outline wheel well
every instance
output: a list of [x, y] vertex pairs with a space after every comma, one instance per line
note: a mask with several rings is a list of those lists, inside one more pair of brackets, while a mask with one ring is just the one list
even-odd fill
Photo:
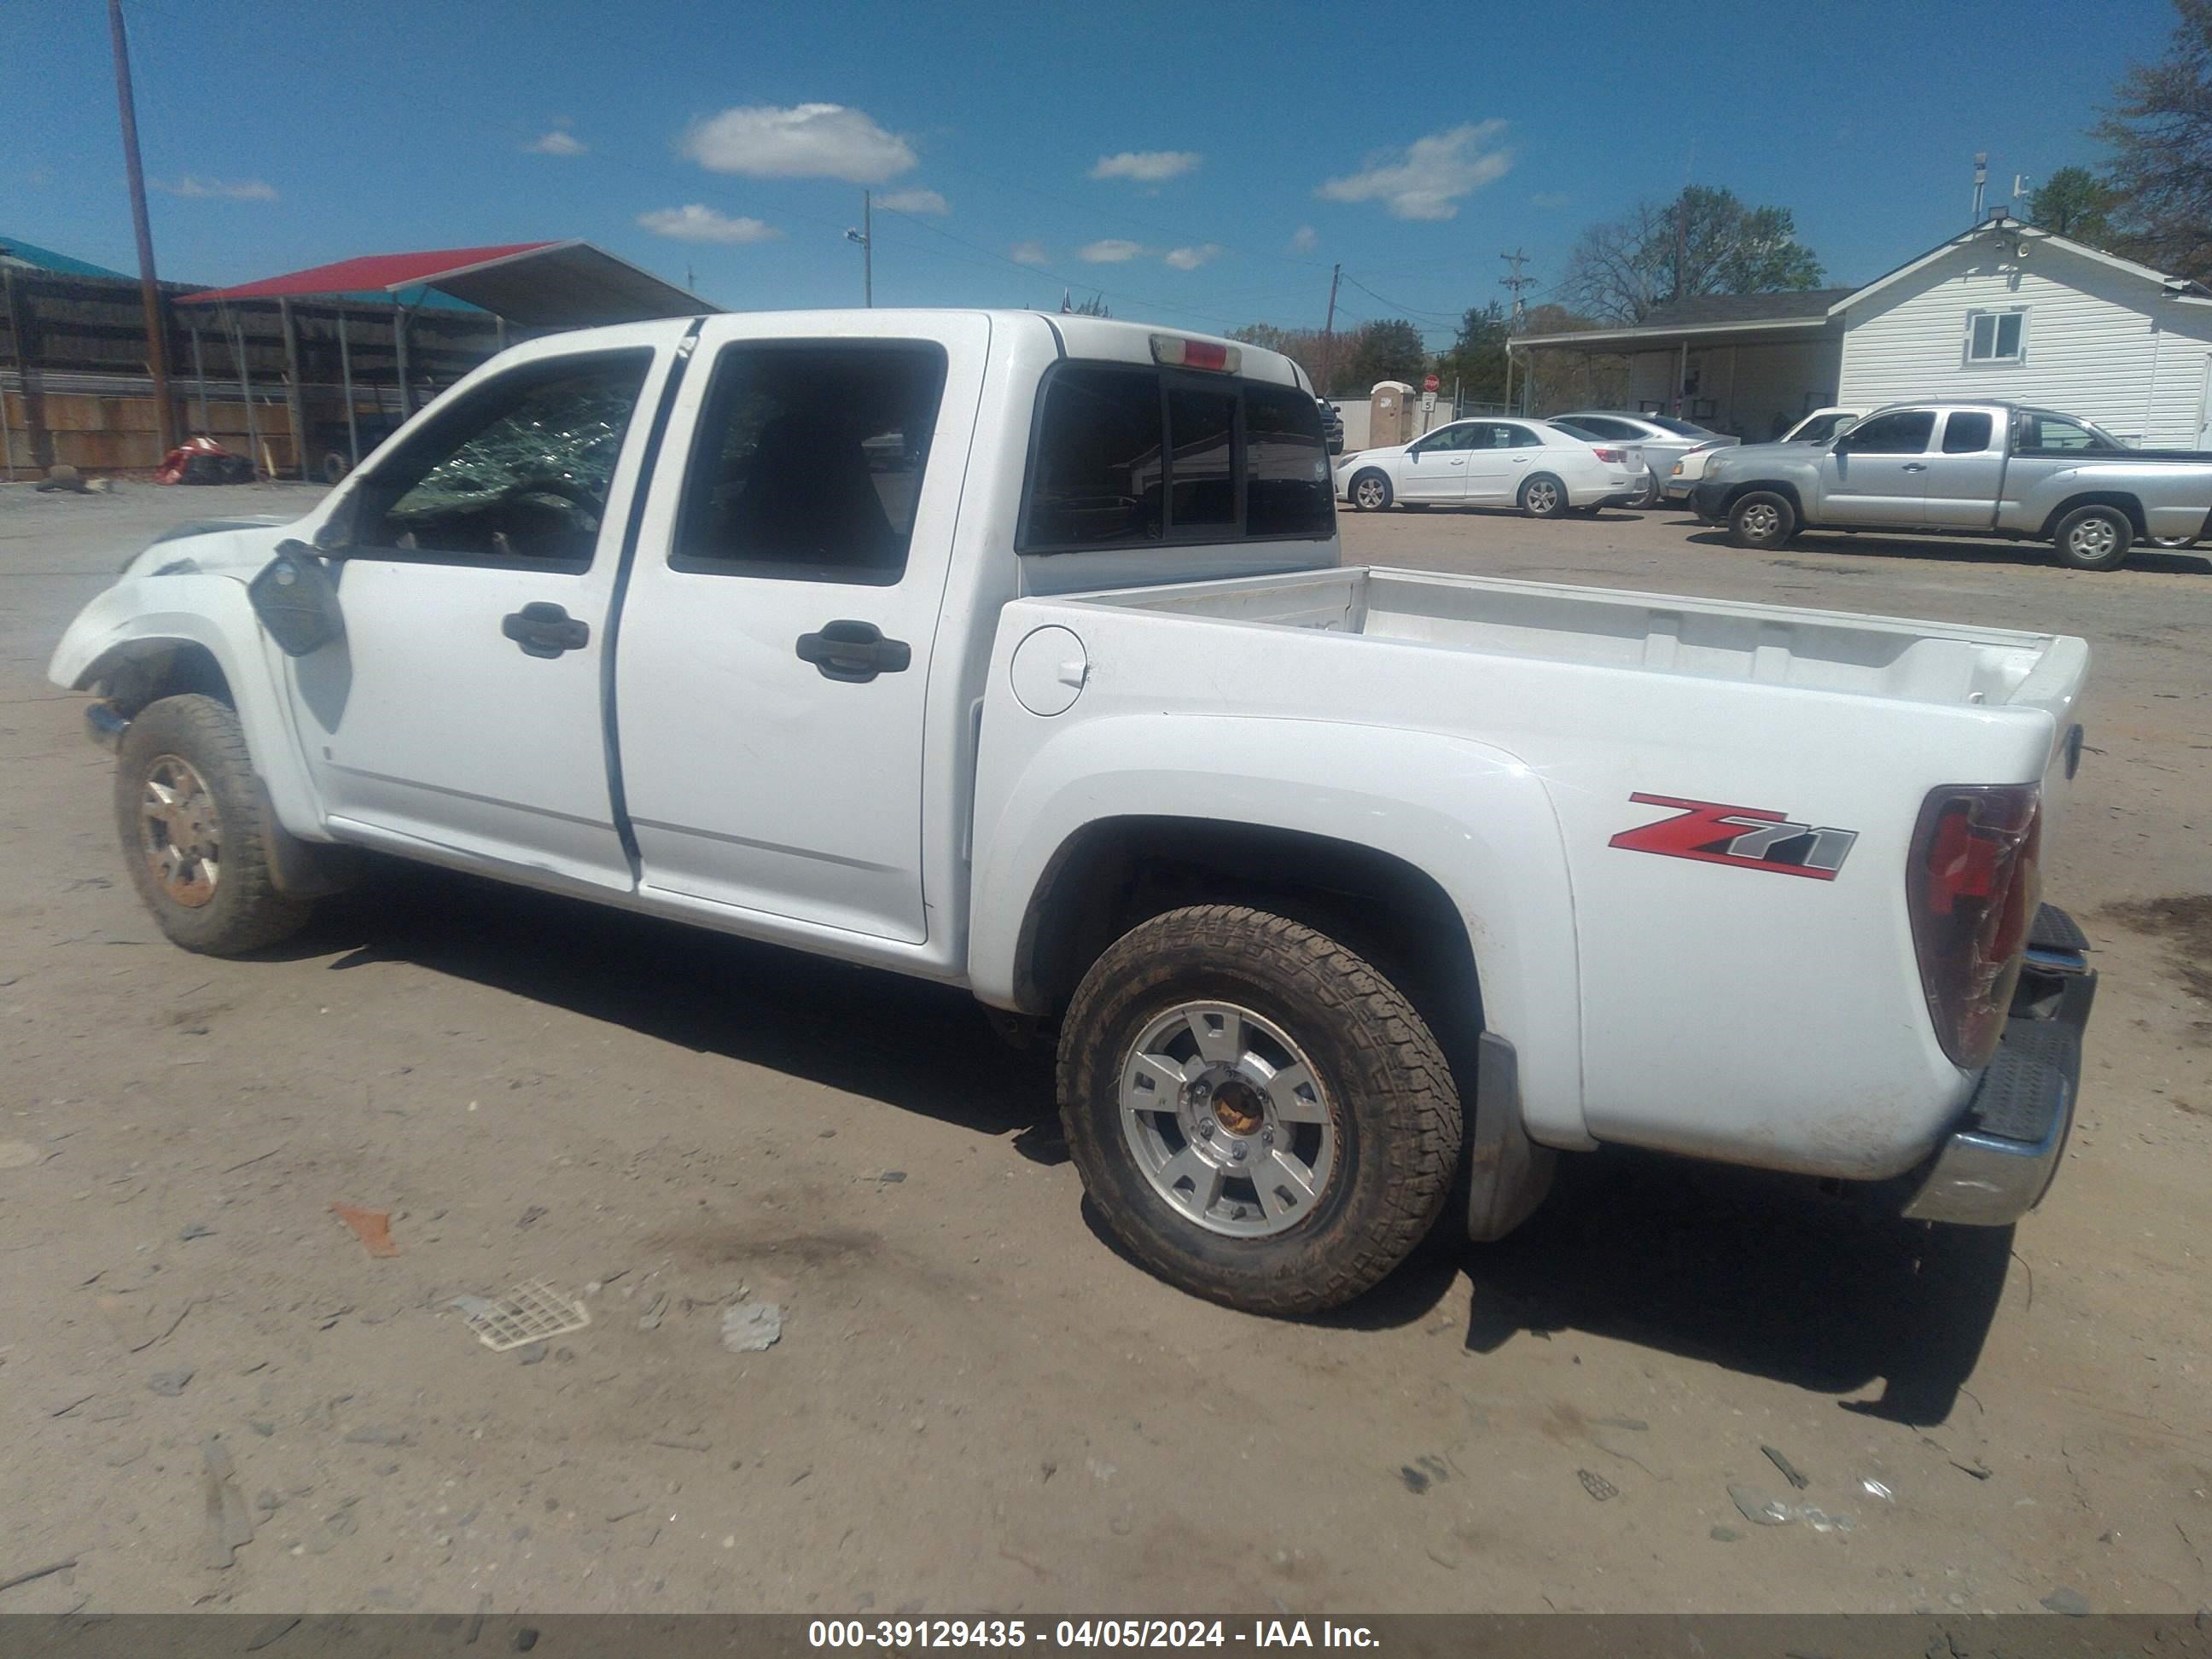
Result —
[[1801, 525], [1804, 520], [1801, 497], [1794, 485], [1784, 481], [1757, 480], [1731, 485], [1722, 503], [1723, 517], [1746, 495], [1755, 493], [1770, 493], [1780, 495], [1787, 501]]
[[1032, 896], [1017, 948], [1016, 987], [1025, 1003], [1056, 1017], [1085, 971], [1112, 942], [1146, 919], [1185, 906], [1218, 902], [1245, 904], [1319, 927], [1368, 958], [1398, 984], [1426, 1018], [1458, 1071], [1481, 1029], [1479, 985], [1471, 945], [1459, 908], [1431, 876], [1401, 859], [1352, 842], [1266, 826], [1168, 817], [1127, 817], [1090, 825], [1060, 850]]
[[2148, 532], [2140, 502], [2135, 497], [2118, 492], [2087, 491], [2069, 497], [2054, 508], [2044, 522], [2039, 536], [2045, 540], [2055, 537], [2057, 525], [2066, 515], [2083, 507], [2095, 505], [2109, 506], [2120, 510], [2129, 519], [2136, 538], [2146, 538]]
[[198, 693], [234, 708], [236, 704], [224, 672], [212, 652], [204, 646], [189, 641], [134, 641], [104, 657], [86, 677], [86, 684], [97, 684], [125, 716], [132, 714], [159, 698]]

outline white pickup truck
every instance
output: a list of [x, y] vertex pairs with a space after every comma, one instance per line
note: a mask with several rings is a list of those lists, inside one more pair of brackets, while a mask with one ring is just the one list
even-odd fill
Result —
[[88, 721], [120, 754], [113, 811], [136, 885], [169, 938], [191, 951], [246, 953], [289, 932], [368, 848], [967, 987], [1003, 1021], [1058, 1030], [1060, 1107], [1087, 1191], [1135, 1255], [1188, 1291], [1250, 1310], [1297, 1313], [1344, 1302], [1392, 1270], [1446, 1210], [1479, 1239], [1516, 1225], [1547, 1191], [1558, 1153], [1618, 1142], [1854, 1182], [1923, 1219], [2006, 1224], [2042, 1196], [2067, 1135], [2093, 980], [2070, 921], [2039, 902], [2038, 843], [2078, 760], [2079, 639], [1509, 580], [1340, 567], [1328, 461], [1311, 388], [1286, 358], [1227, 342], [1036, 313], [865, 312], [718, 316], [566, 334], [515, 347], [456, 385], [297, 524], [204, 528], [150, 546], [70, 627], [50, 669], [60, 686], [100, 691]]

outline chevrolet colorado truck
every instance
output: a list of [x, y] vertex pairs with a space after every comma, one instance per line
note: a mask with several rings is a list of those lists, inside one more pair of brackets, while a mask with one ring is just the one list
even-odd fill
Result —
[[2212, 526], [2212, 453], [2136, 451], [2085, 421], [2040, 409], [1997, 403], [1936, 402], [1881, 407], [1821, 444], [1784, 441], [1716, 452], [1690, 495], [1694, 512], [1709, 523], [1724, 523], [1735, 545], [1766, 550], [1783, 546], [1802, 529], [1895, 530], [1985, 535], [2050, 542], [2063, 566], [2080, 570], [2108, 570], [2122, 565], [2136, 541], [2184, 545]]
[[149, 546], [70, 626], [50, 668], [118, 757], [113, 818], [136, 888], [170, 939], [192, 951], [249, 953], [296, 929], [366, 848], [967, 988], [1005, 1024], [1057, 1032], [1059, 1105], [1086, 1190], [1135, 1256], [1188, 1291], [1256, 1311], [1310, 1312], [1354, 1297], [1399, 1264], [1446, 1212], [1475, 1239], [1502, 1236], [1544, 1196], [1559, 1154], [1615, 1142], [1857, 1183], [1909, 1217], [2002, 1225], [2039, 1200], [2066, 1140], [2094, 979], [2071, 923], [2039, 900], [2039, 848], [2077, 763], [2086, 647], [2063, 636], [1340, 564], [1329, 462], [1312, 389], [1289, 359], [1244, 345], [1082, 317], [883, 310], [703, 317], [572, 332], [516, 345], [446, 392], [297, 523], [199, 526]]

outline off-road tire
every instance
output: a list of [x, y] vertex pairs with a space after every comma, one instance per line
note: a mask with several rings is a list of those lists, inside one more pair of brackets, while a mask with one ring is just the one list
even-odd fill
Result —
[[1798, 527], [1796, 510], [1787, 497], [1773, 491], [1754, 490], [1742, 495], [1730, 504], [1727, 514], [1728, 538], [1732, 545], [1753, 550], [1771, 551], [1784, 546], [1795, 535]]
[[[1435, 1036], [1406, 996], [1365, 959], [1314, 927], [1246, 907], [1221, 904], [1174, 910], [1143, 922], [1107, 949], [1085, 975], [1065, 1016], [1059, 1054], [1058, 1088], [1067, 1142], [1088, 1194], [1120, 1243], [1152, 1273], [1192, 1294], [1252, 1313], [1306, 1316], [1337, 1307], [1372, 1287], [1411, 1255], [1439, 1218], [1459, 1164], [1464, 1123], [1454, 1078]], [[1338, 1161], [1310, 1214], [1274, 1236], [1243, 1238], [1212, 1231], [1170, 1207], [1139, 1164], [1121, 1127], [1121, 1069], [1140, 1034], [1155, 1018], [1186, 1001], [1231, 1002], [1274, 1023], [1304, 1048], [1331, 1108]]]
[[[120, 744], [113, 803], [124, 857], [135, 886], [165, 936], [183, 949], [215, 956], [236, 956], [266, 947], [296, 932], [313, 913], [310, 903], [279, 893], [271, 879], [267, 849], [271, 826], [263, 790], [252, 767], [240, 721], [230, 707], [202, 694], [157, 699], [134, 717]], [[148, 775], [159, 759], [173, 756], [187, 763], [204, 779], [216, 809], [221, 867], [211, 897], [198, 907], [179, 903], [163, 889], [145, 854], [141, 816]]]
[[[2134, 537], [2133, 526], [2125, 511], [2108, 505], [2093, 504], [2077, 508], [2064, 516], [2054, 528], [2052, 540], [2058, 562], [2066, 568], [2086, 571], [2105, 571], [2118, 568], [2126, 559]], [[2107, 534], [2098, 536], [2094, 527], [2102, 524]]]

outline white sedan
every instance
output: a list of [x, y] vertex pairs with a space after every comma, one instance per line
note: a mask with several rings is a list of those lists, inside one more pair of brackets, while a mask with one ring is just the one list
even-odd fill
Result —
[[1603, 507], [1637, 501], [1649, 489], [1649, 472], [1623, 448], [1595, 446], [1542, 421], [1478, 417], [1442, 426], [1405, 445], [1364, 451], [1340, 458], [1334, 475], [1337, 495], [1357, 510], [1380, 510], [1395, 504], [1516, 507], [1533, 518], [1555, 518], [1571, 511], [1590, 515]]

